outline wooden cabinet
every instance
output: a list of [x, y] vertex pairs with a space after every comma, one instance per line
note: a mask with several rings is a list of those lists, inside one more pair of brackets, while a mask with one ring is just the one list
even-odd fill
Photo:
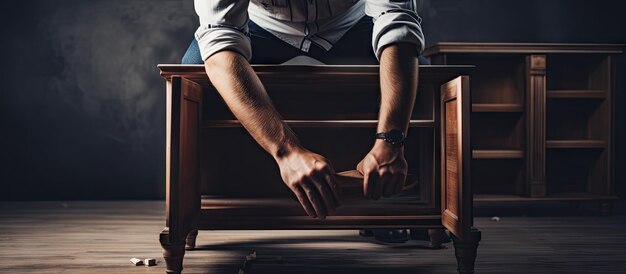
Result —
[[623, 45], [574, 44], [516, 44], [494, 43], [439, 43], [425, 50], [425, 55], [431, 58], [433, 64], [475, 64], [477, 68], [472, 76], [472, 156], [475, 160], [472, 167], [475, 201], [566, 200], [575, 201], [586, 200], [600, 201], [603, 213], [610, 211], [610, 201], [616, 198], [613, 191], [612, 141], [613, 131], [613, 74], [612, 55], [622, 53]]
[[[377, 228], [412, 228], [447, 229], [452, 233], [460, 273], [472, 273], [480, 234], [473, 226], [471, 182], [470, 119], [469, 66], [420, 66], [420, 84], [405, 148], [409, 172], [416, 175], [418, 187], [410, 188], [396, 197], [372, 201], [361, 198], [342, 200], [343, 206], [325, 220], [313, 219], [307, 216], [297, 201], [285, 187], [273, 158], [258, 145], [234, 117], [208, 79], [203, 66], [173, 65], [160, 65], [161, 74], [167, 81], [166, 172], [167, 194], [166, 227], [160, 235], [168, 273], [181, 273], [185, 248], [194, 249], [197, 230], [242, 229], [348, 229]], [[327, 157], [337, 171], [354, 169], [359, 160], [368, 152], [374, 142], [380, 92], [378, 66], [300, 66], [254, 65], [255, 69], [278, 110], [306, 147]]]

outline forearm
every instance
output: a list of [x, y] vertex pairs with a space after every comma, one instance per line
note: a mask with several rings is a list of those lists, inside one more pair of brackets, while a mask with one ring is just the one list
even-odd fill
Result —
[[241, 55], [231, 51], [221, 51], [208, 58], [205, 63], [205, 68], [210, 80], [235, 116], [258, 143], [277, 160], [281, 159], [294, 150], [301, 148], [299, 141], [295, 135], [282, 119], [271, 103], [270, 99], [260, 80], [246, 59]]
[[[377, 132], [385, 132], [395, 129], [407, 131], [417, 92], [418, 66], [417, 52], [414, 45], [410, 43], [393, 43], [383, 48], [380, 57], [380, 74], [381, 100]], [[397, 146], [377, 138], [373, 147], [357, 166], [357, 170], [364, 175], [364, 196], [373, 199], [390, 196], [401, 192], [404, 186], [404, 182], [407, 175], [408, 165], [404, 155], [404, 146]]]
[[408, 43], [396, 43], [388, 46], [383, 49], [380, 60], [380, 73], [381, 101], [379, 113], [379, 120], [377, 132], [388, 131], [392, 129], [399, 129], [407, 132], [416, 97], [418, 80], [418, 57], [415, 49], [415, 45]]

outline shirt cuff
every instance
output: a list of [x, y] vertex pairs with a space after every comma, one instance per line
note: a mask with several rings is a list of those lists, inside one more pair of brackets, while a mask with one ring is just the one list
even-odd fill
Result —
[[211, 56], [219, 51], [230, 50], [238, 53], [245, 57], [250, 62], [252, 55], [251, 42], [249, 37], [242, 32], [231, 28], [219, 27], [206, 28], [201, 27], [195, 32], [195, 37], [198, 43], [203, 61], [205, 61]]
[[416, 45], [416, 52], [418, 56], [422, 54], [425, 46], [425, 39], [421, 28], [420, 19], [403, 12], [390, 12], [380, 16], [375, 20], [374, 25], [372, 39], [372, 46], [376, 56], [379, 61], [384, 47], [394, 43], [405, 42], [411, 43]]

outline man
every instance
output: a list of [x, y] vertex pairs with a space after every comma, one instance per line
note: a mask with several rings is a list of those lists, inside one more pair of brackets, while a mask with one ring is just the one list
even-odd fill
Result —
[[[424, 38], [421, 28], [421, 18], [417, 15], [415, 0], [218, 0], [195, 0], [195, 9], [200, 19], [200, 25], [195, 34], [195, 39], [183, 59], [183, 63], [204, 63], [207, 75], [232, 112], [250, 134], [277, 162], [283, 182], [295, 195], [306, 213], [311, 217], [323, 219], [334, 211], [340, 204], [332, 166], [328, 159], [303, 147], [295, 135], [274, 108], [261, 82], [251, 68], [250, 63], [281, 63], [298, 55], [308, 55], [327, 64], [380, 64], [381, 99], [377, 138], [372, 148], [357, 165], [356, 169], [364, 175], [364, 195], [372, 200], [400, 193], [407, 175], [407, 164], [402, 146], [415, 101], [418, 78], [418, 57], [424, 49]], [[406, 238], [406, 230], [384, 230], [388, 240]]]

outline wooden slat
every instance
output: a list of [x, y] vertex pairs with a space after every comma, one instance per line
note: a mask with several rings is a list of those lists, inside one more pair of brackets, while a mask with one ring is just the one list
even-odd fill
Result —
[[434, 46], [427, 48], [424, 52], [424, 56], [430, 56], [445, 53], [504, 53], [536, 54], [559, 53], [591, 53], [614, 54], [619, 54], [623, 52], [625, 44], [579, 44], [547, 43], [489, 43], [455, 42], [440, 42]]
[[603, 140], [549, 140], [545, 142], [547, 148], [605, 148], [607, 143]]
[[524, 156], [524, 151], [520, 150], [473, 150], [472, 153], [472, 158], [477, 159], [514, 159], [523, 158]]
[[[252, 67], [259, 76], [281, 75], [287, 73], [293, 78], [297, 78], [303, 76], [312, 81], [319, 79], [328, 79], [329, 76], [370, 76], [377, 77], [379, 74], [379, 65], [252, 65]], [[420, 85], [427, 85], [434, 84], [438, 85], [442, 82], [448, 81], [460, 75], [468, 75], [476, 67], [472, 65], [420, 65], [419, 69], [420, 81]], [[175, 75], [195, 80], [203, 84], [210, 85], [205, 69], [203, 65], [167, 64], [158, 64], [161, 76], [168, 80]]]
[[[293, 127], [376, 127], [378, 123], [378, 120], [284, 120], [287, 124]], [[203, 128], [223, 128], [242, 127], [241, 123], [237, 120], [207, 120], [203, 121]], [[434, 120], [411, 120], [409, 123], [409, 127], [434, 127]]]
[[214, 211], [208, 210], [201, 210], [198, 225], [198, 229], [215, 230], [221, 229], [236, 230], [247, 230], [256, 229], [260, 230], [271, 229], [282, 230], [305, 229], [347, 229], [370, 228], [395, 228], [404, 227], [427, 228], [442, 228], [440, 217], [435, 215], [428, 215], [396, 216], [392, 215], [380, 216], [329, 216], [324, 220], [314, 219], [307, 216], [233, 216], [223, 215]]
[[576, 99], [601, 99], [605, 98], [607, 94], [605, 90], [547, 90], [547, 98], [554, 98], [569, 99], [567, 98]]
[[516, 202], [539, 201], [599, 201], [616, 200], [620, 198], [615, 196], [596, 195], [588, 193], [561, 193], [559, 194], [552, 194], [547, 196], [539, 197], [527, 197], [516, 195], [499, 195], [477, 194], [474, 195], [474, 202]]
[[514, 104], [486, 103], [488, 104], [482, 103], [474, 103], [476, 104], [472, 104], [472, 112], [524, 112], [524, 105], [522, 104]]
[[[203, 196], [201, 210], [208, 211], [208, 215], [236, 217], [258, 217], [262, 216], [270, 218], [287, 216], [302, 217], [307, 217], [301, 206], [296, 200], [282, 197], [278, 198], [240, 198]], [[366, 212], [368, 216], [372, 216], [373, 218], [384, 217], [391, 221], [394, 216], [436, 215], [438, 210], [420, 201], [418, 196], [407, 196], [409, 197], [387, 198], [375, 201], [363, 199], [356, 199], [352, 197], [348, 199], [342, 199], [342, 206], [337, 209], [333, 216], [351, 218], [351, 216], [361, 216]], [[284, 222], [276, 225], [281, 225], [290, 226], [290, 224]]]

